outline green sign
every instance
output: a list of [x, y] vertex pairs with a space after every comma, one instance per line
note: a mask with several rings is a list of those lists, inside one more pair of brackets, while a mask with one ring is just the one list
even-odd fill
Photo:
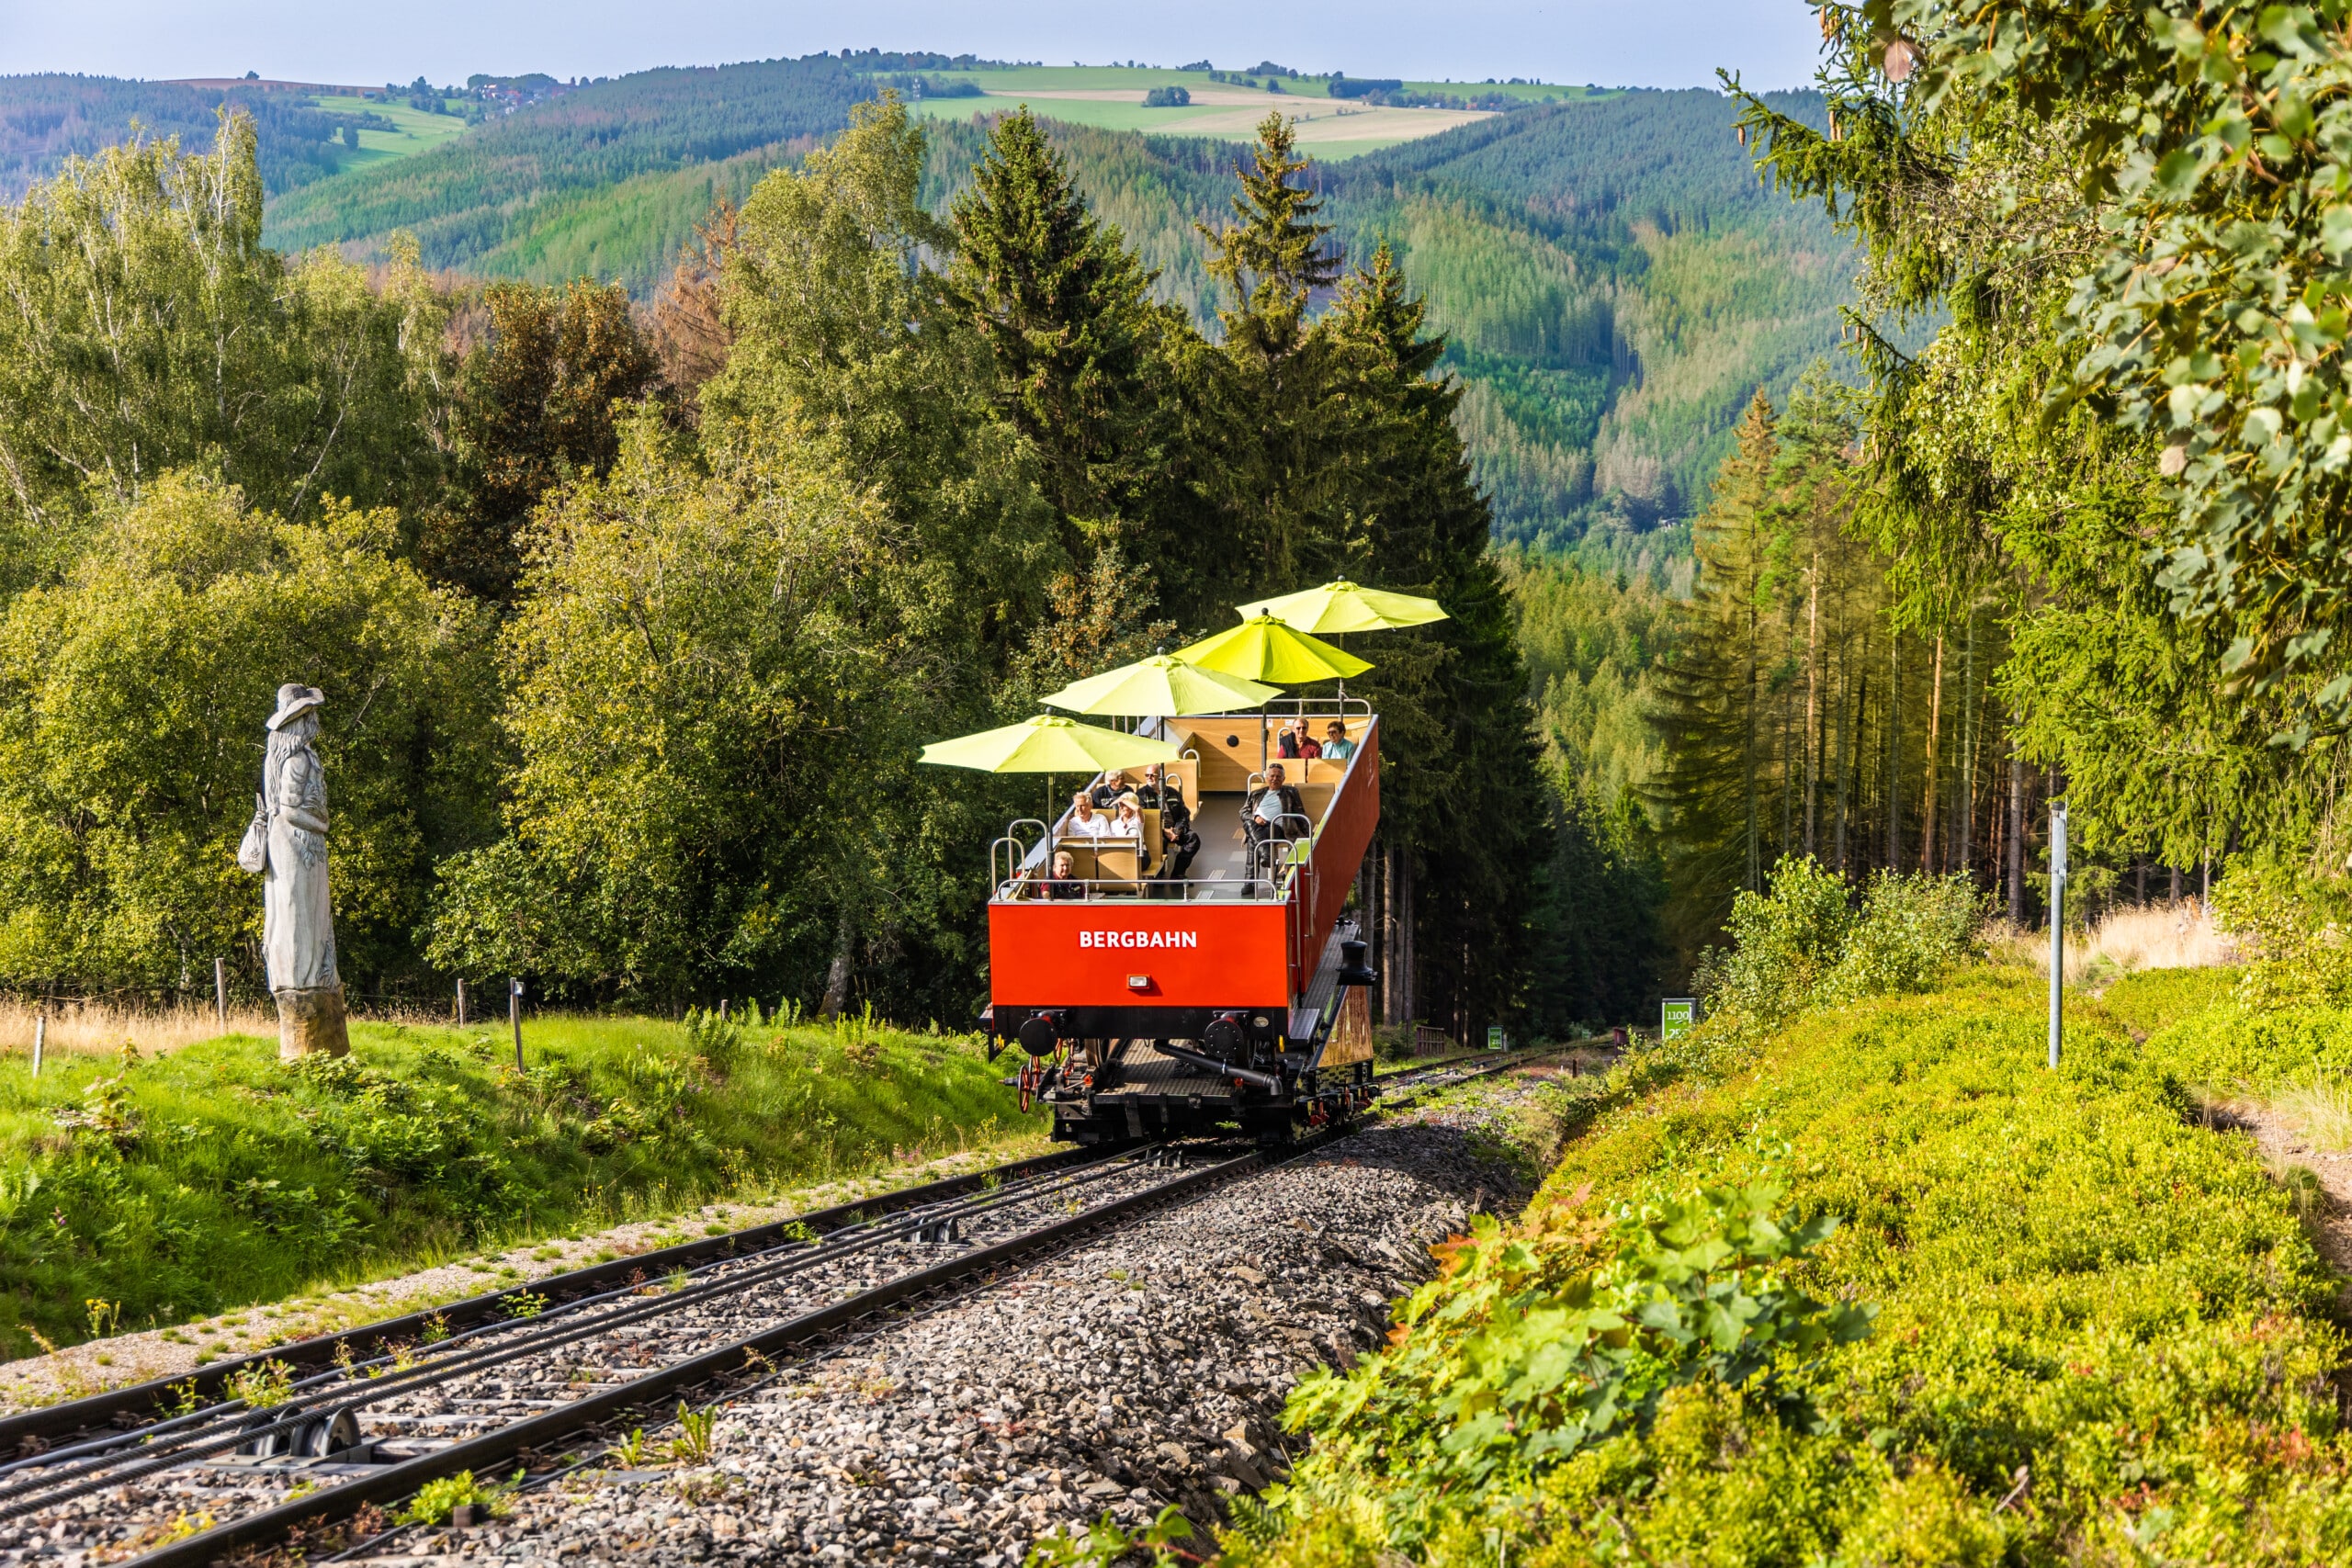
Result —
[[1666, 998], [1662, 1003], [1660, 1039], [1669, 1041], [1688, 1032], [1694, 1028], [1697, 1021], [1697, 1001], [1693, 998]]
[[1499, 1025], [1489, 1025], [1487, 1032], [1487, 1047], [1491, 1050], [1500, 1050], [1506, 1046], [1506, 1035], [1504, 1030]]

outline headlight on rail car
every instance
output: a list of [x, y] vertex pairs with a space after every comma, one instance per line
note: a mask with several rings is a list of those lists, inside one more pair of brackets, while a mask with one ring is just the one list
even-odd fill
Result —
[[1017, 1038], [1023, 1050], [1035, 1058], [1052, 1055], [1058, 1044], [1060, 1018], [1054, 1012], [1038, 1012], [1023, 1021], [1018, 1029]]

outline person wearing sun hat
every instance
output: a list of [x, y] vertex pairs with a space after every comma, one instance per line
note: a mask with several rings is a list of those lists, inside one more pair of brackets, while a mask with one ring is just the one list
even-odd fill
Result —
[[335, 953], [327, 866], [328, 810], [323, 770], [312, 743], [319, 730], [318, 711], [326, 699], [319, 689], [293, 682], [278, 687], [277, 709], [268, 718], [262, 786], [239, 863], [265, 876], [264, 952], [269, 986], [280, 1013], [280, 1055], [287, 1059], [320, 1051], [339, 1056], [348, 1051], [347, 1030]]

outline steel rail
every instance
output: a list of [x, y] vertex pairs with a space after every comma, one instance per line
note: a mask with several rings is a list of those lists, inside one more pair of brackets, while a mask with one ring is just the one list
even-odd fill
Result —
[[[1465, 1056], [1397, 1072], [1390, 1080], [1392, 1089], [1408, 1090], [1397, 1103], [1409, 1104], [1423, 1089], [1440, 1089], [1520, 1066], [1532, 1059], [1557, 1054], [1559, 1047], [1524, 1049], [1502, 1060], [1484, 1061]], [[1256, 1156], [1267, 1168], [1282, 1165], [1346, 1138], [1361, 1129], [1337, 1128], [1313, 1135], [1282, 1150], [1261, 1151]], [[355, 1561], [413, 1529], [433, 1527], [396, 1523], [364, 1540], [354, 1542], [322, 1560], [332, 1564]], [[707, 1410], [746, 1396], [782, 1380], [789, 1368], [776, 1368], [701, 1404], [697, 1409]], [[524, 1481], [517, 1490], [535, 1493], [598, 1464], [597, 1459], [563, 1463]], [[835, 1336], [820, 1359], [836, 1357], [895, 1326], [886, 1323], [855, 1335]], [[993, 1277], [986, 1280], [967, 1282], [963, 1288], [947, 1293], [937, 1304], [943, 1306], [972, 1299], [989, 1288]], [[1073, 1235], [1060, 1250], [1081, 1239]], [[145, 1568], [143, 1559], [126, 1568]], [[1034, 1256], [1027, 1260], [1033, 1265], [1043, 1258]]]
[[[482, 1471], [672, 1393], [760, 1363], [772, 1353], [823, 1337], [860, 1320], [971, 1277], [994, 1271], [1041, 1250], [1257, 1170], [1272, 1162], [1270, 1154], [1252, 1152], [1193, 1171], [931, 1268], [921, 1269], [776, 1325], [539, 1414], [238, 1519], [215, 1526], [130, 1560], [129, 1568], [200, 1568], [212, 1561], [280, 1538], [296, 1527], [334, 1522], [367, 1506], [404, 1498], [427, 1482], [465, 1471]], [[1300, 1146], [1278, 1153], [1287, 1158], [1307, 1151]]]
[[628, 1279], [633, 1273], [666, 1274], [677, 1267], [729, 1258], [786, 1238], [795, 1225], [822, 1230], [856, 1223], [851, 1216], [871, 1217], [979, 1189], [991, 1176], [1001, 1180], [1055, 1167], [1083, 1163], [1098, 1155], [1096, 1150], [1065, 1149], [826, 1208], [510, 1286], [435, 1307], [263, 1348], [194, 1370], [182, 1377], [156, 1379], [0, 1417], [0, 1451], [120, 1423], [125, 1415], [144, 1416], [178, 1397], [187, 1388], [200, 1396], [215, 1394], [240, 1372], [274, 1359], [297, 1369], [335, 1364], [337, 1346], [373, 1340], [378, 1346], [426, 1333], [436, 1318], [463, 1329], [514, 1322], [503, 1305], [522, 1287], [550, 1292], [591, 1290]]
[[[540, 1326], [540, 1317], [470, 1331], [485, 1337], [501, 1325], [521, 1332], [471, 1346], [460, 1356], [436, 1358], [388, 1377], [358, 1380], [338, 1370], [293, 1385], [314, 1396], [270, 1408], [288, 1413], [266, 1423], [255, 1423], [247, 1406], [217, 1406], [232, 1413], [192, 1430], [172, 1432], [168, 1444], [157, 1444], [158, 1427], [146, 1427], [78, 1446], [86, 1456], [73, 1470], [0, 1488], [0, 1522], [301, 1427], [343, 1408], [423, 1391], [623, 1327], [671, 1315], [866, 1252], [924, 1228], [1050, 1196], [1109, 1177], [1152, 1145], [1100, 1155], [1091, 1162], [900, 1213], [884, 1224], [870, 1221], [836, 1232], [813, 1248], [777, 1255], [781, 1248], [743, 1256], [756, 1266], [648, 1298], [643, 1287], [568, 1303], [566, 1318]], [[46, 1455], [7, 1467], [48, 1469], [56, 1456]], [[597, 1314], [580, 1311], [594, 1303], [615, 1308]], [[704, 1270], [722, 1269], [730, 1259], [705, 1264]]]

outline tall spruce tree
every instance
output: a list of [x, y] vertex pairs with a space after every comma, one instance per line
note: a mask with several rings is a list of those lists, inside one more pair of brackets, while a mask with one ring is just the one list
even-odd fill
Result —
[[1334, 339], [1307, 320], [1312, 296], [1338, 280], [1342, 260], [1329, 242], [1329, 226], [1314, 221], [1321, 204], [1300, 178], [1311, 165], [1296, 154], [1294, 130], [1279, 113], [1267, 116], [1232, 204], [1236, 221], [1219, 231], [1202, 228], [1214, 248], [1208, 269], [1227, 291], [1218, 313], [1223, 343], [1206, 367], [1193, 441], [1224, 459], [1204, 483], [1217, 513], [1216, 526], [1233, 597], [1244, 598], [1334, 574], [1360, 558], [1367, 542], [1350, 503], [1360, 498], [1343, 476], [1361, 446], [1352, 439], [1357, 412], [1334, 400], [1341, 372], [1333, 361]]
[[1167, 325], [1148, 295], [1153, 278], [1115, 230], [1097, 220], [1071, 179], [1068, 164], [1025, 107], [998, 122], [969, 187], [952, 208], [957, 251], [947, 278], [954, 299], [974, 322], [995, 359], [997, 405], [1039, 453], [1042, 487], [1062, 515], [1081, 528], [1115, 532], [1118, 519], [1135, 512], [1136, 489], [1152, 468], [1154, 397], [1146, 365]]
[[1315, 290], [1330, 288], [1340, 276], [1343, 262], [1328, 243], [1331, 226], [1314, 221], [1323, 203], [1298, 178], [1311, 164], [1296, 152], [1295, 132], [1285, 116], [1275, 110], [1258, 125], [1259, 142], [1250, 164], [1238, 171], [1242, 188], [1231, 203], [1238, 221], [1221, 231], [1201, 228], [1213, 248], [1208, 272], [1232, 292], [1238, 302], [1219, 311], [1229, 350], [1270, 360], [1286, 357], [1306, 344], [1307, 310]]
[[1712, 931], [1738, 890], [1760, 890], [1763, 869], [1771, 863], [1763, 837], [1760, 805], [1767, 732], [1764, 699], [1770, 656], [1765, 626], [1776, 614], [1768, 580], [1772, 471], [1778, 453], [1771, 401], [1759, 390], [1738, 427], [1736, 452], [1722, 466], [1709, 509], [1698, 521], [1693, 542], [1700, 565], [1694, 595], [1658, 685], [1668, 763], [1662, 787], [1665, 814], [1670, 828], [1679, 926], [1688, 934]]

